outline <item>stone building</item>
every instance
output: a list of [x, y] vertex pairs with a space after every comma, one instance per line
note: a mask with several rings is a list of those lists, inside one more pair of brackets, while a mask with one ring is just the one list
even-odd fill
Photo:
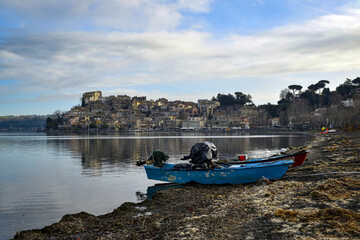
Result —
[[82, 99], [84, 105], [85, 103], [85, 105], [89, 103], [90, 102], [101, 100], [102, 96], [102, 92], [100, 91], [96, 91], [92, 92], [86, 92], [83, 94], [83, 98]]

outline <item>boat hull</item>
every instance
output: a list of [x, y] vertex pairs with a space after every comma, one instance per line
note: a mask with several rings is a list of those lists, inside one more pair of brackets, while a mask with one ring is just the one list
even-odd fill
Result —
[[294, 163], [291, 167], [291, 168], [302, 165], [304, 162], [309, 152], [310, 151], [304, 151], [303, 153], [295, 154], [294, 157]]
[[263, 178], [266, 178], [270, 180], [279, 179], [285, 174], [289, 166], [293, 164], [293, 160], [281, 160], [281, 161], [261, 163], [243, 164], [233, 165], [219, 169], [199, 170], [183, 170], [173, 169], [174, 164], [163, 164], [162, 168], [144, 165], [145, 169], [148, 178], [150, 179], [168, 182], [182, 183], [195, 182], [202, 184], [238, 184], [255, 182]]
[[266, 162], [272, 162], [291, 158], [294, 162], [290, 167], [291, 168], [299, 166], [303, 164], [309, 152], [309, 150], [304, 150], [299, 152], [291, 154], [275, 156], [263, 158], [254, 159], [250, 159], [243, 161], [236, 160], [231, 162], [221, 163], [218, 162], [218, 164], [240, 164], [238, 163], [247, 164], [257, 163]]

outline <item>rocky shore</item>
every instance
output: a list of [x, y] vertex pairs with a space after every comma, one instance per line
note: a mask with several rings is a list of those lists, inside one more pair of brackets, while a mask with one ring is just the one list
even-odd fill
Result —
[[14, 239], [165, 239], [304, 239], [360, 239], [360, 139], [358, 134], [328, 134], [316, 136], [305, 148], [309, 149], [310, 153], [302, 166], [290, 169], [282, 179], [275, 181], [262, 180], [256, 183], [241, 185], [210, 185], [188, 184], [180, 188], [173, 188], [156, 193], [152, 200], [146, 200], [140, 203], [125, 203], [111, 213], [104, 215], [96, 216], [83, 212], [76, 214], [66, 215], [57, 223], [39, 230], [30, 230], [17, 233]]

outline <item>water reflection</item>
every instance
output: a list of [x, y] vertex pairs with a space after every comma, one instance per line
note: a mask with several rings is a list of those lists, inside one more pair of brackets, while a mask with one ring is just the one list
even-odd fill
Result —
[[107, 173], [119, 171], [133, 171], [136, 161], [146, 159], [154, 149], [159, 149], [170, 155], [170, 162], [175, 162], [179, 160], [182, 155], [187, 155], [195, 142], [208, 141], [214, 142], [218, 149], [218, 154], [220, 158], [235, 158], [237, 154], [242, 153], [247, 154], [251, 157], [260, 157], [265, 154], [265, 150], [272, 151], [277, 151], [281, 148], [300, 145], [304, 143], [304, 135], [278, 135], [272, 136], [268, 136], [196, 136], [192, 137], [186, 136], [146, 136], [134, 138], [130, 137], [92, 138], [77, 138], [65, 140], [48, 140], [48, 145], [52, 146], [57, 152], [66, 151], [71, 153], [73, 159], [78, 159], [83, 169], [83, 174], [100, 175], [105, 172]]
[[158, 192], [164, 190], [174, 188], [179, 188], [183, 186], [182, 184], [172, 183], [159, 183], [161, 184], [156, 184], [147, 188], [146, 194], [142, 194], [141, 192], [137, 192], [137, 194], [135, 194], [141, 198], [139, 199], [143, 199], [143, 200], [147, 199], [151, 200], [154, 195]]
[[136, 161], [144, 159], [151, 154], [152, 150], [161, 149], [170, 156], [169, 162], [177, 162], [182, 155], [187, 155], [194, 143], [207, 140], [212, 142], [218, 147], [219, 157], [234, 157], [241, 152], [250, 155], [258, 155], [265, 154], [265, 150], [274, 151], [286, 147], [304, 145], [311, 137], [304, 135], [267, 135], [257, 136], [215, 135], [197, 136], [193, 134], [159, 135], [93, 136], [47, 136], [43, 133], [35, 134], [0, 134], [0, 239], [11, 238], [17, 231], [35, 228], [40, 228], [60, 220], [63, 215], [83, 211], [98, 215], [109, 212], [126, 201], [139, 201], [145, 196], [157, 191], [159, 181], [147, 180], [144, 169], [135, 165]]

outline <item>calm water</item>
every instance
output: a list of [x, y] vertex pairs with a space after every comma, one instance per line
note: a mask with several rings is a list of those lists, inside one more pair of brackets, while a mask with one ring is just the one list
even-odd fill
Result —
[[12, 238], [17, 231], [44, 227], [60, 220], [63, 215], [83, 211], [96, 215], [105, 214], [127, 201], [139, 201], [136, 192], [146, 193], [147, 188], [159, 182], [147, 179], [144, 169], [135, 165], [136, 161], [146, 158], [153, 149], [161, 149], [170, 156], [169, 162], [177, 162], [181, 155], [187, 155], [191, 147], [194, 143], [207, 140], [213, 142], [218, 148], [218, 155], [224, 158], [235, 157], [239, 153], [244, 153], [256, 157], [265, 155], [265, 150], [276, 153], [280, 148], [303, 145], [311, 139], [308, 135], [220, 135], [198, 136], [189, 134], [183, 135], [156, 135], [142, 134], [126, 136], [48, 136], [42, 133], [0, 133], [0, 239]]

